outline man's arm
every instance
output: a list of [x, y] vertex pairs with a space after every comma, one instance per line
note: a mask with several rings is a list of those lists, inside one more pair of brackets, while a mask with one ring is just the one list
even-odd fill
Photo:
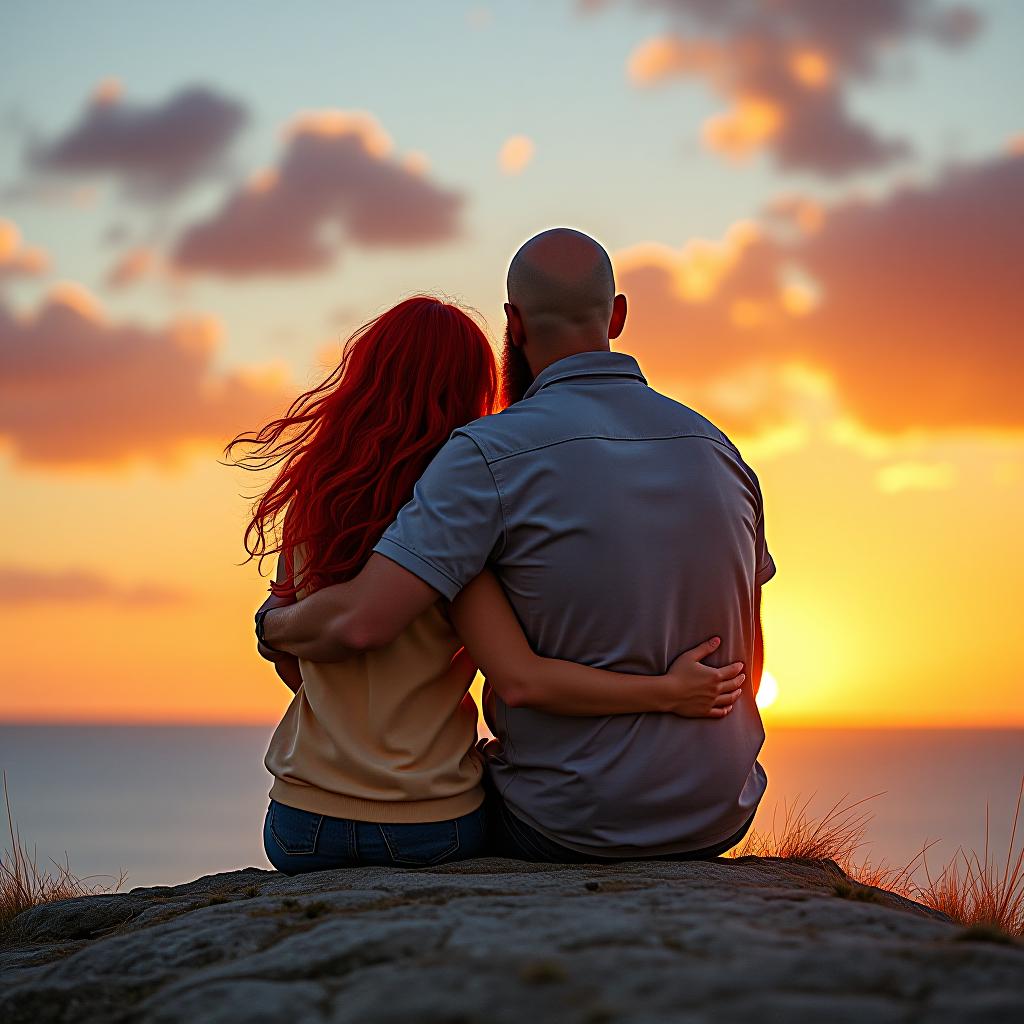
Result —
[[348, 582], [323, 588], [292, 605], [272, 610], [264, 618], [264, 638], [270, 646], [308, 660], [323, 662], [338, 661], [353, 653], [379, 648], [391, 642], [415, 618], [438, 600], [439, 593], [415, 575], [384, 556], [374, 553], [358, 576]]
[[339, 660], [351, 652], [379, 648], [393, 641], [406, 626], [441, 596], [452, 601], [466, 583], [477, 576], [499, 547], [504, 527], [500, 500], [492, 474], [477, 445], [467, 436], [456, 433], [440, 450], [417, 483], [412, 497], [379, 541], [365, 567], [353, 580], [317, 591], [291, 607], [270, 611], [263, 622], [266, 643], [314, 661]]

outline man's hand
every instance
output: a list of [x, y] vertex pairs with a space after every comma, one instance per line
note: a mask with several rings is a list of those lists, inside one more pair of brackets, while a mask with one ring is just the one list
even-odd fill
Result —
[[[279, 677], [293, 692], [297, 692], [303, 681], [298, 659], [293, 655], [286, 652], [275, 650], [258, 641], [257, 650], [260, 656], [273, 664]], [[279, 608], [294, 603], [294, 598], [285, 598], [270, 594], [257, 611], [257, 615], [265, 609]]]
[[299, 660], [293, 655], [278, 655], [272, 660], [278, 676], [289, 688], [293, 693], [297, 693], [303, 682]]
[[740, 696], [745, 675], [742, 662], [736, 662], [721, 668], [714, 668], [702, 664], [701, 659], [711, 654], [720, 644], [719, 637], [712, 637], [698, 646], [679, 655], [663, 677], [668, 687], [668, 703], [664, 709], [682, 717], [721, 718], [727, 716]]
[[[262, 612], [290, 605], [295, 603], [295, 599], [277, 596], [271, 592], [267, 598], [257, 610], [254, 616], [254, 622], [258, 622]], [[257, 635], [259, 655], [267, 660], [274, 661], [287, 652], [275, 651], [272, 646], [260, 642]]]
[[294, 655], [273, 651], [261, 644], [258, 644], [258, 651], [263, 658], [269, 661], [274, 665], [277, 675], [294, 693], [302, 686], [303, 682], [299, 660]]

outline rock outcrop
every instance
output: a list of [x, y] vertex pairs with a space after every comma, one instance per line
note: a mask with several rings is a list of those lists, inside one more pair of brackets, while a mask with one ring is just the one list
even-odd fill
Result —
[[684, 1022], [971, 1022], [1024, 1021], [1024, 945], [988, 931], [964, 929], [908, 900], [851, 883], [832, 862], [744, 858], [702, 862], [634, 862], [611, 866], [554, 866], [488, 859], [415, 871], [359, 869], [293, 877], [255, 869], [205, 877], [192, 883], [63, 901], [31, 909], [17, 918], [0, 951], [0, 1019], [7, 1024], [50, 1022], [345, 1022], [403, 1024], [577, 1024]]

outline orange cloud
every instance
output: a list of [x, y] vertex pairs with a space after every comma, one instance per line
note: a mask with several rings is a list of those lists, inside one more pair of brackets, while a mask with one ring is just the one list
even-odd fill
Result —
[[905, 461], [888, 465], [879, 469], [876, 475], [876, 484], [881, 492], [892, 494], [912, 490], [945, 490], [952, 486], [955, 476], [954, 466], [949, 462], [932, 463], [913, 461]]
[[302, 113], [284, 131], [284, 151], [275, 167], [256, 173], [245, 186], [231, 194], [211, 217], [186, 229], [174, 247], [173, 262], [181, 270], [239, 277], [273, 273], [306, 273], [331, 265], [345, 243], [371, 247], [403, 247], [436, 244], [458, 237], [463, 194], [439, 187], [427, 178], [425, 158], [418, 154], [397, 158], [392, 141], [370, 114], [331, 110]]
[[772, 4], [717, 2], [705, 0], [644, 0], [644, 6], [661, 8], [672, 18], [672, 29], [639, 45], [630, 57], [626, 68], [633, 84], [647, 87], [678, 78], [700, 79], [730, 104], [728, 110], [708, 120], [703, 129], [704, 142], [713, 150], [737, 159], [764, 150], [783, 168], [834, 176], [883, 165], [907, 155], [911, 149], [905, 140], [884, 138], [849, 111], [846, 93], [852, 83], [876, 76], [884, 55], [897, 46], [928, 38], [949, 46], [961, 45], [974, 36], [981, 19], [970, 7], [943, 6], [935, 0], [887, 0], [885, 4], [861, 2], [830, 4], [815, 0], [781, 0]]
[[513, 135], [504, 142], [499, 152], [498, 161], [502, 172], [508, 175], [516, 175], [522, 172], [532, 160], [535, 152], [535, 145], [530, 137], [523, 135]]
[[[682, 255], [660, 246], [635, 247], [616, 259], [620, 286], [631, 298], [626, 344], [658, 381], [671, 380], [697, 390], [716, 377], [730, 379], [752, 368], [803, 366], [828, 378], [844, 411], [867, 429], [890, 435], [909, 431], [1024, 430], [1020, 383], [1024, 375], [1024, 352], [1019, 343], [1024, 310], [1018, 270], [1024, 262], [1024, 155], [1010, 155], [951, 170], [932, 184], [904, 188], [878, 201], [841, 203], [823, 211], [816, 231], [786, 238], [763, 231], [739, 246], [721, 245], [732, 257], [719, 262], [710, 291], [698, 296], [679, 286]], [[762, 426], [778, 424], [777, 408]]]
[[0, 278], [19, 276], [40, 276], [49, 269], [49, 259], [45, 251], [37, 246], [28, 246], [23, 244], [21, 234], [17, 226], [9, 220], [0, 218]]
[[110, 321], [95, 298], [80, 285], [62, 284], [53, 289], [37, 310], [23, 317], [0, 302], [0, 437], [5, 438], [17, 462], [36, 465], [105, 465], [141, 460], [172, 461], [194, 446], [221, 447], [231, 436], [286, 408], [289, 396], [283, 371], [273, 368], [216, 370], [213, 363], [220, 340], [220, 326], [212, 317], [188, 316], [158, 328]]
[[745, 158], [779, 133], [784, 124], [785, 112], [780, 105], [770, 100], [752, 94], [737, 96], [733, 110], [711, 118], [705, 123], [702, 134], [709, 148], [737, 159]]
[[627, 69], [630, 80], [637, 86], [652, 86], [678, 75], [694, 74], [711, 75], [721, 66], [726, 55], [720, 46], [709, 40], [692, 40], [676, 36], [659, 36], [648, 40], [638, 46], [629, 57]]
[[26, 155], [33, 172], [67, 175], [105, 175], [115, 177], [128, 197], [148, 200], [163, 199], [178, 193], [203, 176], [216, 171], [249, 116], [244, 105], [199, 85], [185, 88], [161, 103], [149, 104], [125, 102], [119, 82], [107, 79], [97, 87], [75, 125], [51, 141], [30, 145]]
[[106, 285], [111, 288], [121, 288], [136, 282], [150, 274], [156, 266], [156, 254], [152, 249], [145, 247], [136, 247], [128, 250], [119, 257], [110, 269], [106, 277]]
[[618, 252], [616, 262], [619, 273], [628, 273], [635, 267], [654, 265], [667, 269], [671, 275], [673, 289], [681, 299], [699, 302], [711, 298], [722, 280], [734, 269], [746, 250], [758, 240], [760, 231], [753, 221], [741, 221], [731, 227], [721, 242], [703, 239], [695, 239], [688, 242], [677, 252], [666, 246], [646, 242]]
[[795, 229], [806, 234], [812, 234], [822, 227], [825, 215], [825, 208], [823, 204], [807, 197], [796, 195], [783, 195], [770, 202], [765, 210], [765, 215], [777, 225]]
[[1018, 277], [1024, 258], [1024, 156], [1010, 156], [952, 170], [933, 185], [906, 188], [877, 203], [848, 203], [829, 210], [822, 230], [798, 244], [794, 256], [822, 286], [822, 303], [798, 324], [803, 351], [834, 375], [847, 409], [865, 424], [879, 430], [988, 428], [1020, 430], [1024, 425], [1024, 412], [1019, 383], [1024, 372], [1020, 339], [1024, 310]]
[[47, 570], [9, 564], [0, 566], [4, 586], [0, 590], [0, 606], [23, 606], [41, 604], [114, 604], [127, 608], [142, 609], [181, 605], [189, 601], [192, 595], [182, 590], [153, 582], [145, 582], [128, 585], [118, 583], [94, 571], [74, 568]]

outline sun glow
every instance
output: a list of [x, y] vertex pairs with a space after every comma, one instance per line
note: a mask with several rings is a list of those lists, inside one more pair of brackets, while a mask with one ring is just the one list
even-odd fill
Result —
[[763, 709], [768, 707], [774, 703], [778, 695], [778, 685], [774, 676], [768, 672], [763, 672], [759, 689], [755, 700], [757, 707]]

